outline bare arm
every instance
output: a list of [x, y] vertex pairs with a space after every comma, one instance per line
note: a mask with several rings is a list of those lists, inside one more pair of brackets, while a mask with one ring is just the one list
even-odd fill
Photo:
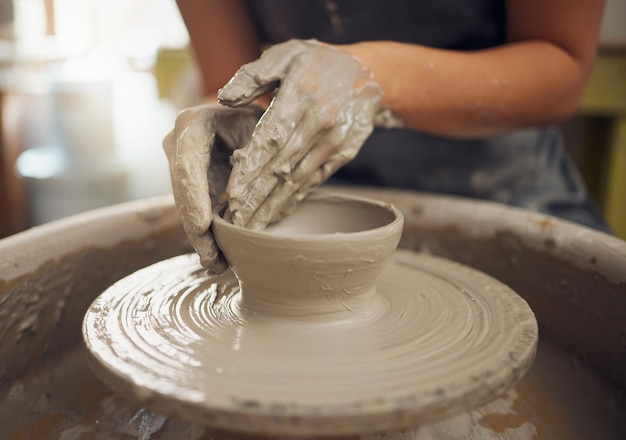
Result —
[[578, 106], [595, 56], [596, 44], [604, 4], [604, 0], [507, 0], [508, 43], [499, 47], [473, 52], [448, 51], [395, 42], [365, 42], [340, 47], [354, 55], [372, 70], [384, 93], [383, 103], [403, 119], [407, 127], [436, 134], [461, 137], [486, 136], [519, 127], [555, 123], [567, 118]]
[[[354, 55], [372, 70], [383, 91], [383, 105], [392, 109], [404, 122], [407, 127], [429, 133], [461, 137], [487, 136], [520, 127], [558, 123], [571, 115], [579, 104], [595, 55], [597, 38], [605, 0], [507, 0], [508, 44], [475, 52], [448, 51], [418, 45], [386, 41], [362, 42], [339, 47]], [[259, 57], [261, 45], [243, 4], [237, 0], [177, 0], [190, 35], [203, 76], [206, 94], [213, 102], [216, 91], [226, 83], [240, 66]]]
[[204, 92], [208, 100], [213, 102], [217, 101], [215, 97], [218, 89], [224, 85], [242, 65], [258, 58], [260, 54], [260, 42], [242, 1], [238, 0], [177, 0], [178, 6], [188, 31], [196, 59], [202, 75], [204, 86]]

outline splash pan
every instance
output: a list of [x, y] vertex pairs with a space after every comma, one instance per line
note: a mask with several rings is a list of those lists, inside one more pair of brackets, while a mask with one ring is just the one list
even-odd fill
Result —
[[[346, 193], [368, 196], [393, 204], [404, 213], [405, 224], [399, 250], [442, 257], [467, 265], [507, 284], [530, 305], [538, 322], [541, 336], [534, 362], [524, 377], [505, 393], [484, 404], [415, 427], [412, 437], [445, 439], [472, 438], [519, 440], [563, 438], [573, 440], [626, 438], [626, 365], [624, 361], [624, 317], [626, 313], [626, 241], [544, 215], [486, 202], [400, 191], [347, 188]], [[91, 303], [116, 281], [152, 264], [191, 252], [170, 196], [119, 205], [75, 216], [0, 240], [0, 438], [52, 440], [62, 438], [180, 440], [234, 439], [235, 423], [225, 430], [211, 429], [150, 409], [111, 390], [96, 377], [85, 361], [81, 322]]]

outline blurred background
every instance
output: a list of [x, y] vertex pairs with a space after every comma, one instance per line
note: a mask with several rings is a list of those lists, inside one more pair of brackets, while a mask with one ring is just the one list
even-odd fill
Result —
[[[188, 48], [189, 39], [174, 0], [0, 0], [0, 238], [27, 228], [83, 211], [121, 202], [170, 193], [169, 175], [161, 141], [180, 109], [198, 102], [200, 95], [199, 77]], [[608, 0], [602, 29], [598, 59], [580, 112], [563, 126], [568, 147], [576, 160], [593, 195], [619, 236], [626, 239], [626, 1]]]

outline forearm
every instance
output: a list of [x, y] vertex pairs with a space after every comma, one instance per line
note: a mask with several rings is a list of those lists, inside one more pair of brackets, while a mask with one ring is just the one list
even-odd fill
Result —
[[455, 52], [396, 42], [365, 42], [340, 47], [354, 55], [371, 69], [383, 92], [382, 103], [403, 120], [406, 127], [435, 134], [460, 137], [472, 137], [487, 136], [519, 127], [550, 124], [566, 119], [576, 108], [580, 99], [588, 73], [588, 68], [559, 47], [543, 41], [527, 41], [476, 52]]
[[602, 17], [604, 0], [507, 0], [507, 44], [486, 50], [470, 52], [447, 51], [415, 45], [387, 42], [367, 42], [341, 47], [352, 53], [371, 69], [384, 92], [383, 103], [403, 119], [406, 126], [435, 134], [463, 137], [485, 136], [520, 127], [551, 124], [562, 121], [574, 112], [580, 101], [588, 75], [594, 61], [597, 37]]
[[216, 91], [227, 82], [241, 65], [256, 59], [260, 54], [260, 43], [242, 2], [238, 0], [177, 0], [178, 6], [187, 28], [194, 51], [195, 58], [202, 75], [205, 96], [215, 102]]

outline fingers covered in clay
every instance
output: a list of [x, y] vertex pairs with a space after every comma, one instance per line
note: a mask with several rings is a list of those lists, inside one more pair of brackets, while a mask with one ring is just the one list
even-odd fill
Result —
[[248, 145], [232, 155], [232, 170], [227, 189], [230, 209], [235, 223], [247, 227], [260, 228], [275, 220], [292, 205], [322, 183], [341, 166], [354, 157], [373, 129], [375, 116], [379, 109], [380, 91], [369, 71], [347, 52], [312, 41], [293, 40], [268, 49], [258, 60], [242, 67], [218, 95], [220, 101], [232, 107], [249, 102], [274, 87], [278, 86], [274, 99], [256, 127]]
[[241, 67], [230, 80], [218, 93], [218, 99], [220, 103], [233, 107], [240, 106], [250, 103], [262, 95], [275, 89], [283, 79], [287, 76], [295, 58], [308, 49], [307, 42], [299, 40], [291, 40], [284, 43], [276, 45], [263, 52], [260, 58]]
[[293, 170], [289, 179], [278, 179], [273, 191], [259, 205], [256, 210], [252, 213], [248, 222], [248, 227], [259, 229], [291, 213], [302, 199], [329, 178], [334, 172], [354, 158], [369, 133], [354, 125], [348, 133], [336, 132], [334, 137], [330, 132], [327, 136], [322, 137], [319, 141], [297, 165]]
[[202, 265], [212, 273], [220, 273], [228, 268], [213, 237], [210, 227], [212, 222], [212, 211], [219, 198], [224, 192], [230, 171], [230, 155], [232, 151], [245, 145], [248, 141], [255, 125], [263, 110], [255, 106], [239, 109], [233, 109], [217, 104], [209, 104], [183, 110], [177, 117], [174, 128], [164, 137], [163, 146], [169, 163], [173, 194], [176, 205], [180, 213], [184, 229], [191, 244], [198, 254]]

